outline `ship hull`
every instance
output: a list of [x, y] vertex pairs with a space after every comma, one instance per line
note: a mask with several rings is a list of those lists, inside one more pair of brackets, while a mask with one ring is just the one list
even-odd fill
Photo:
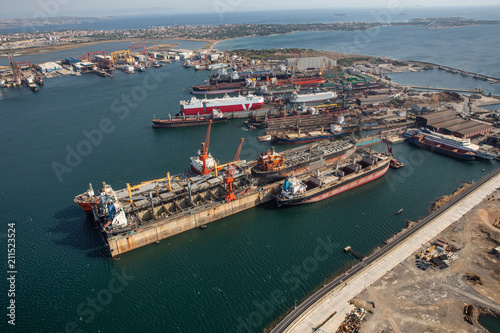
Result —
[[381, 138], [376, 138], [374, 139], [362, 142], [359, 142], [355, 145], [360, 146], [368, 146], [373, 145], [377, 143], [381, 142]]
[[187, 118], [183, 119], [184, 118], [170, 119], [156, 119], [152, 120], [153, 123], [152, 128], [168, 128], [185, 127], [205, 125], [208, 125], [210, 120], [214, 123], [224, 122], [228, 119], [226, 117], [222, 118], [196, 117], [192, 119]]
[[294, 199], [288, 199], [284, 200], [279, 198], [275, 198], [279, 206], [285, 206], [306, 204], [321, 201], [361, 185], [365, 184], [381, 177], [387, 173], [389, 166], [389, 161], [387, 161], [378, 168], [369, 171], [357, 177], [348, 180], [348, 181], [339, 183], [329, 188], [328, 187], [320, 191], [316, 191], [306, 196]]
[[83, 210], [86, 214], [91, 215], [93, 214], [92, 210], [93, 206], [97, 203], [93, 202], [82, 202], [75, 200], [75, 204], [76, 202]]
[[263, 101], [259, 103], [246, 103], [226, 105], [219, 104], [217, 105], [207, 105], [205, 108], [201, 106], [199, 107], [192, 107], [188, 108], [184, 107], [182, 111], [187, 115], [207, 114], [211, 113], [214, 109], [218, 109], [220, 112], [225, 113], [248, 111], [260, 109], [263, 105]]
[[[326, 165], [330, 165], [337, 162], [350, 158], [357, 148], [353, 146], [343, 150], [329, 154], [325, 156], [318, 156], [312, 159], [305, 162], [300, 163], [291, 165], [287, 167], [277, 170], [267, 171], [263, 171], [259, 170], [255, 166], [251, 171], [253, 176], [261, 178], [274, 179], [282, 179], [292, 175], [299, 176], [307, 173], [312, 172]], [[324, 160], [324, 163], [317, 163], [321, 160]]]
[[319, 94], [317, 95], [313, 95], [309, 96], [303, 95], [299, 95], [295, 98], [290, 99], [290, 103], [304, 103], [321, 102], [336, 99], [337, 96], [334, 94]]
[[337, 138], [345, 134], [346, 133], [342, 132], [340, 133], [328, 135], [322, 135], [309, 137], [297, 138], [290, 139], [283, 137], [278, 136], [277, 139], [277, 144], [302, 144], [309, 143], [322, 140], [333, 139]]
[[419, 140], [419, 138], [412, 137], [407, 139], [409, 142], [415, 145], [429, 150], [435, 152], [452, 157], [459, 159], [464, 160], [470, 161], [475, 160], [475, 155], [465, 151], [457, 149], [453, 149], [453, 147], [449, 147], [445, 145], [441, 145], [431, 141], [423, 140]]
[[196, 95], [203, 95], [222, 94], [231, 94], [240, 93], [242, 89], [236, 88], [232, 89], [228, 89], [214, 90], [195, 90], [191, 91], [191, 94]]

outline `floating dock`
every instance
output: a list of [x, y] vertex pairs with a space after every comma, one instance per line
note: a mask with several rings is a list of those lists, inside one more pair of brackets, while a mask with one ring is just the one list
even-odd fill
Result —
[[[184, 193], [175, 199], [148, 209], [142, 210], [136, 215], [140, 220], [144, 220], [154, 213], [157, 218], [145, 223], [140, 227], [127, 232], [116, 235], [103, 231], [104, 238], [109, 252], [113, 257], [149, 244], [155, 243], [161, 240], [180, 233], [237, 213], [273, 199], [273, 195], [279, 186], [279, 182], [261, 187], [250, 187], [237, 195], [237, 199], [228, 202], [224, 200], [225, 191], [219, 183], [217, 186], [191, 194], [191, 200], [188, 193]], [[130, 213], [134, 208], [129, 208]]]

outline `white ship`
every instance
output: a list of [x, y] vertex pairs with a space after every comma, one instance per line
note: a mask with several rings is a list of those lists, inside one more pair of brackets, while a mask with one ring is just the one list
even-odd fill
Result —
[[459, 149], [476, 153], [476, 157], [484, 159], [491, 160], [500, 156], [485, 150], [478, 145], [471, 143], [470, 139], [465, 139], [439, 133], [435, 132], [425, 129], [414, 129], [406, 131], [404, 136], [412, 136], [415, 134], [420, 134], [424, 135], [424, 139], [451, 147]]
[[213, 109], [218, 109], [223, 113], [255, 110], [261, 108], [264, 103], [264, 98], [250, 94], [246, 96], [240, 96], [230, 97], [226, 95], [222, 98], [210, 99], [198, 99], [194, 97], [187, 101], [180, 101], [181, 111], [186, 115], [208, 114], [212, 112]]
[[303, 94], [299, 94], [296, 92], [293, 93], [290, 99], [290, 103], [298, 103], [317, 102], [329, 100], [337, 98], [337, 94], [335, 92], [327, 91], [317, 91], [319, 92], [315, 92]]

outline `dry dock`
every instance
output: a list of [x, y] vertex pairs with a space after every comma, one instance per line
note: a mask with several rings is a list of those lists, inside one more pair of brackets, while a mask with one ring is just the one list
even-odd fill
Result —
[[180, 233], [206, 224], [231, 215], [256, 206], [273, 199], [273, 195], [281, 183], [275, 183], [261, 187], [257, 187], [239, 195], [238, 199], [229, 202], [221, 201], [216, 201], [205, 205], [184, 210], [177, 214], [158, 220], [146, 227], [126, 235], [119, 235], [105, 238], [107, 246], [111, 255], [116, 256], [149, 244], [155, 243], [161, 240]]

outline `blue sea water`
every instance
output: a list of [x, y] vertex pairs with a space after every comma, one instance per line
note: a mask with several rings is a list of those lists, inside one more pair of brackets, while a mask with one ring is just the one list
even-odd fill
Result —
[[[0, 34], [35, 31], [54, 31], [72, 29], [105, 30], [139, 29], [157, 26], [192, 25], [212, 25], [242, 23], [251, 23], [258, 24], [265, 23], [278, 24], [301, 23], [328, 23], [354, 21], [380, 22], [395, 22], [408, 20], [413, 18], [432, 17], [462, 17], [472, 19], [499, 20], [498, 7], [483, 7], [423, 8], [402, 5], [388, 8], [358, 8], [352, 9], [334, 8], [297, 10], [284, 9], [280, 10], [242, 11], [236, 6], [231, 7], [209, 13], [170, 14], [140, 15], [134, 14], [115, 16], [113, 12], [99, 12], [99, 16], [113, 16], [108, 18], [100, 19], [85, 23], [47, 26], [25, 26], [5, 28], [0, 29]], [[25, 16], [29, 16], [29, 10]]]
[[[2, 222], [0, 238], [6, 244], [8, 222], [16, 222], [16, 332], [64, 332], [76, 327], [86, 332], [260, 332], [327, 279], [353, 263], [354, 259], [341, 251], [348, 244], [361, 253], [367, 254], [406, 224], [406, 220], [418, 220], [427, 214], [435, 197], [453, 192], [463, 181], [473, 181], [498, 166], [498, 162], [462, 162], [404, 144], [394, 145], [395, 156], [406, 164], [405, 168], [388, 172], [382, 179], [313, 205], [280, 209], [269, 203], [210, 224], [208, 228], [192, 230], [123, 255], [117, 260], [108, 260], [101, 255], [100, 239], [89, 218], [71, 200], [86, 189], [90, 181], [96, 190], [104, 180], [116, 189], [150, 179], [164, 177], [167, 172], [178, 173], [189, 167], [189, 156], [195, 155], [207, 130], [202, 127], [154, 131], [150, 126], [153, 116], [162, 117], [178, 111], [179, 101], [191, 97], [183, 88], [206, 80], [208, 73], [184, 69], [179, 62], [133, 75], [117, 72], [113, 78], [103, 78], [93, 75], [49, 79], [36, 95], [25, 88], [0, 89], [0, 199], [2, 203]], [[246, 138], [240, 157], [250, 160], [271, 147], [255, 139], [262, 133], [246, 131], [241, 119], [213, 125], [210, 146], [211, 153], [222, 162], [231, 160], [241, 137]], [[103, 119], [110, 120], [113, 130], [95, 144], [59, 179], [53, 168], [54, 162], [66, 164], [68, 151], [82, 146], [88, 139], [85, 133], [95, 130]], [[314, 45], [335, 43], [329, 34], [282, 35], [281, 47], [300, 47], [316, 35]], [[428, 43], [447, 42], [440, 34], [445, 30], [455, 31], [455, 38], [469, 38], [472, 27], [462, 29], [414, 30], [426, 35]], [[148, 76], [159, 84], [146, 91], [146, 96], [137, 95], [136, 103], [120, 111], [113, 104], [124, 106], [123, 97], [138, 93]], [[461, 61], [463, 44], [449, 41], [445, 66]], [[315, 250], [327, 243], [333, 250], [325, 261], [309, 267]], [[400, 54], [410, 56], [412, 50], [399, 49], [399, 40], [387, 41], [385, 51], [370, 44], [374, 52], [390, 53], [397, 49]], [[230, 41], [244, 47], [267, 45], [271, 37]], [[273, 294], [281, 294], [280, 301], [263, 310]], [[0, 331], [13, 331], [3, 316]], [[70, 54], [47, 54], [53, 61]], [[3, 294], [0, 303], [5, 310], [9, 298]], [[493, 46], [480, 44], [482, 50], [493, 51]], [[493, 25], [480, 31], [497, 33]], [[400, 207], [405, 209], [403, 214], [393, 215]], [[374, 149], [385, 150], [385, 144], [378, 144]], [[392, 31], [393, 36], [410, 30]], [[0, 267], [7, 272], [5, 259]], [[100, 307], [91, 306], [94, 299]]]
[[251, 49], [296, 48], [317, 49], [359, 55], [381, 56], [401, 60], [414, 60], [425, 61], [471, 71], [477, 73], [500, 77], [500, 70], [497, 57], [493, 56], [497, 47], [500, 43], [500, 25], [484, 25], [479, 26], [451, 28], [445, 29], [424, 29], [420, 27], [409, 27], [391, 26], [361, 31], [297, 32], [285, 35], [280, 35], [265, 37], [252, 37], [227, 40], [216, 44], [219, 49], [236, 49], [243, 48]]

